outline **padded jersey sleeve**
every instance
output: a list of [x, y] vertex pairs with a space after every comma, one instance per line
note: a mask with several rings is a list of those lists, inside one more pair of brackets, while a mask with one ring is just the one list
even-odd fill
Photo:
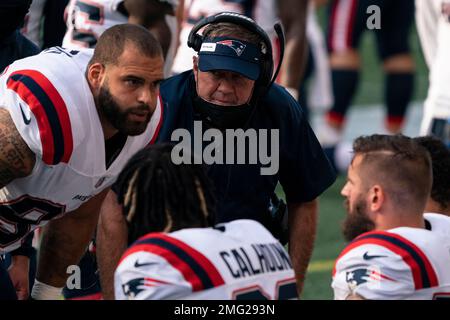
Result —
[[[346, 299], [348, 295], [353, 294], [359, 295], [365, 299], [376, 300], [393, 300], [404, 299], [414, 293], [414, 283], [412, 280], [411, 271], [401, 258], [391, 253], [380, 250], [375, 250], [368, 246], [360, 248], [357, 252], [350, 252], [339, 261], [339, 266], [334, 277], [332, 285], [334, 292], [334, 296], [336, 300]], [[367, 260], [362, 257], [366, 251], [371, 256], [380, 255], [381, 257], [371, 260]]]
[[8, 110], [17, 129], [23, 139], [34, 153], [47, 164], [54, 165], [63, 162], [68, 162], [73, 148], [73, 141], [70, 120], [65, 102], [56, 88], [46, 76], [38, 71], [25, 68], [24, 66], [12, 64], [4, 73], [0, 78], [0, 106]]
[[334, 299], [339, 300], [345, 299], [352, 294], [356, 294], [366, 299], [381, 300], [391, 300], [406, 299], [413, 294], [415, 290], [424, 287], [424, 283], [418, 280], [417, 274], [422, 272], [414, 260], [416, 258], [401, 245], [397, 246], [394, 242], [388, 242], [378, 241], [379, 239], [371, 238], [373, 239], [365, 239], [350, 243], [337, 260], [333, 272], [333, 276], [332, 287], [334, 291]]

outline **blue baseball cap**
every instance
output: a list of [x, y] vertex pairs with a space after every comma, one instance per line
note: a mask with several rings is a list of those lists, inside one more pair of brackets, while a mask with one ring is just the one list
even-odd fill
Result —
[[254, 44], [241, 40], [235, 39], [228, 37], [217, 37], [215, 38], [206, 38], [203, 42], [199, 51], [199, 69], [203, 72], [218, 70], [232, 71], [242, 75], [247, 78], [253, 80], [258, 80], [260, 73], [261, 54], [259, 48]]

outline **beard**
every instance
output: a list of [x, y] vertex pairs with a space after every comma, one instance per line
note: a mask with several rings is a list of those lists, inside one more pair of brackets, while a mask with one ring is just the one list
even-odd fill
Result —
[[347, 199], [346, 204], [347, 216], [343, 223], [342, 229], [344, 237], [347, 241], [351, 241], [360, 235], [366, 232], [371, 231], [375, 229], [375, 225], [369, 218], [367, 214], [367, 205], [363, 199], [358, 199], [355, 203], [354, 210], [351, 210]]
[[[142, 134], [146, 129], [152, 114], [150, 107], [146, 104], [126, 108], [121, 106], [114, 98], [111, 94], [107, 85], [106, 84], [100, 88], [97, 100], [98, 107], [100, 111], [112, 126], [119, 131], [119, 132], [129, 136], [134, 136]], [[135, 121], [129, 118], [133, 113], [142, 114], [142, 112], [148, 112], [144, 121]]]

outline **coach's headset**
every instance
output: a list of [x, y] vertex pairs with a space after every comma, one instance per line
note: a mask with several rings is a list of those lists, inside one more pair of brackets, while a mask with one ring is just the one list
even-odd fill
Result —
[[232, 12], [222, 12], [215, 15], [204, 18], [197, 23], [192, 29], [189, 35], [187, 45], [197, 52], [200, 52], [202, 44], [206, 38], [202, 35], [198, 34], [199, 30], [210, 24], [225, 23], [230, 23], [238, 25], [259, 36], [263, 41], [257, 45], [261, 55], [259, 63], [260, 74], [255, 83], [253, 93], [249, 103], [250, 107], [256, 107], [259, 98], [261, 98], [275, 81], [279, 73], [283, 61], [285, 46], [285, 38], [282, 26], [279, 22], [274, 25], [274, 29], [280, 41], [280, 59], [275, 74], [273, 74], [274, 66], [272, 45], [269, 37], [265, 31], [250, 18], [244, 15]]

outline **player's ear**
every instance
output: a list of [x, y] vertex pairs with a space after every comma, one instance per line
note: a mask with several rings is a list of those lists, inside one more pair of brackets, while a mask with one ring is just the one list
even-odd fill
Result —
[[194, 75], [196, 83], [198, 83], [198, 58], [197, 56], [193, 56], [193, 67]]
[[98, 89], [100, 88], [103, 81], [104, 76], [105, 72], [105, 68], [103, 64], [99, 63], [94, 63], [88, 66], [87, 74], [87, 78], [89, 83], [94, 89]]
[[385, 200], [385, 198], [384, 189], [379, 185], [375, 185], [370, 189], [369, 194], [369, 202], [370, 210], [373, 212], [379, 211], [383, 204]]
[[193, 67], [194, 71], [197, 71], [198, 69], [198, 60], [199, 60], [197, 56], [193, 56]]

